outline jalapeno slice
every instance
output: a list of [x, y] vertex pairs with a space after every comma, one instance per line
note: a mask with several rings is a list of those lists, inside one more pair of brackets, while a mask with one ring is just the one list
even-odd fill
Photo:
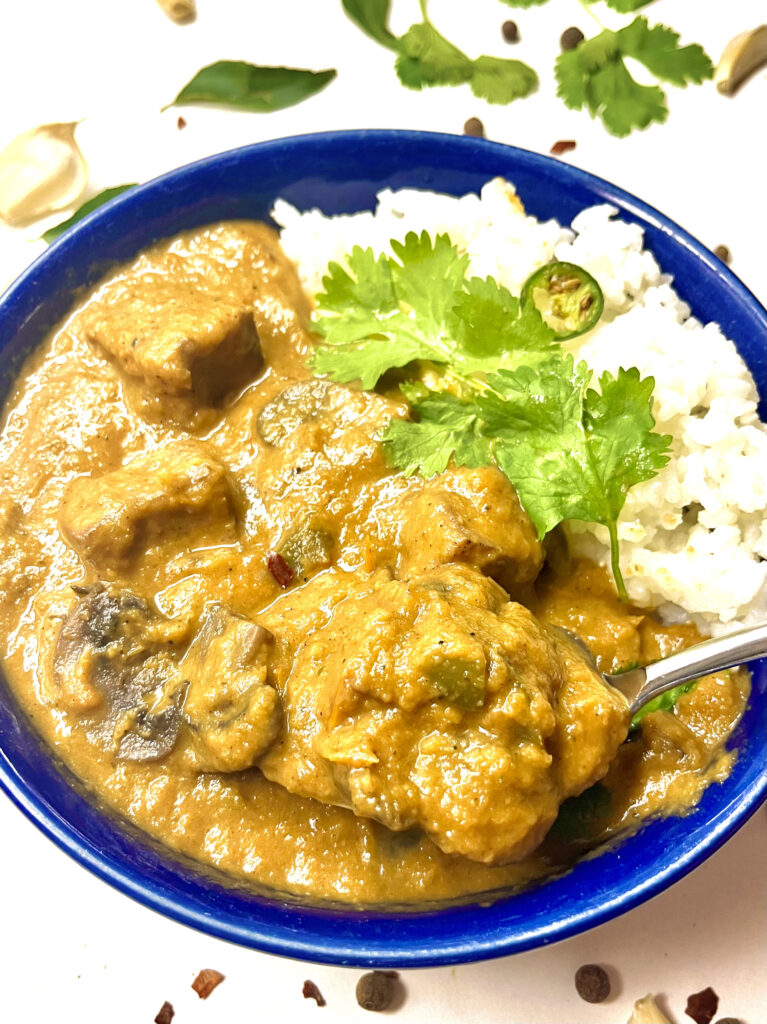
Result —
[[533, 304], [559, 341], [576, 337], [593, 328], [601, 317], [604, 307], [604, 298], [601, 289], [595, 279], [584, 269], [572, 263], [556, 261], [537, 269], [524, 284], [521, 295], [522, 306]]

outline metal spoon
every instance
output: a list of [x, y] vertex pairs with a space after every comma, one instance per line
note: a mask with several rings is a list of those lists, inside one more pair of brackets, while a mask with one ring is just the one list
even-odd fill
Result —
[[[606, 682], [620, 691], [628, 699], [632, 716], [644, 705], [659, 695], [679, 684], [709, 673], [732, 667], [767, 654], [767, 622], [723, 636], [710, 639], [675, 653], [659, 661], [618, 674], [599, 673]], [[587, 656], [591, 665], [598, 672], [593, 654], [582, 640], [563, 627], [555, 627], [568, 636]]]

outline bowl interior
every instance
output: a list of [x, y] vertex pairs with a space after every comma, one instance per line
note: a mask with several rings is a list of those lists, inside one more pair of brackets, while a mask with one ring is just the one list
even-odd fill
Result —
[[[210, 872], [178, 859], [102, 808], [75, 783], [20, 714], [4, 682], [0, 679], [0, 782], [19, 807], [61, 847], [102, 878], [151, 907], [206, 932], [259, 949], [316, 961], [352, 965], [433, 965], [480, 959], [547, 944], [614, 917], [667, 887], [719, 847], [764, 799], [767, 783], [767, 755], [764, 731], [766, 677], [764, 660], [754, 666], [752, 699], [731, 743], [739, 756], [726, 782], [710, 786], [692, 814], [647, 823], [639, 833], [576, 865], [569, 873], [483, 907], [477, 903], [411, 913], [318, 906], [235, 887]], [[4, 398], [24, 357], [75, 302], [79, 293], [118, 261], [127, 260], [153, 241], [194, 226], [229, 218], [267, 219], [274, 200], [280, 196], [302, 209], [318, 207], [329, 215], [373, 208], [380, 188], [416, 187], [460, 195], [501, 174], [514, 182], [529, 213], [567, 223], [585, 206], [607, 201], [645, 229], [647, 243], [699, 320], [715, 320], [736, 343], [760, 385], [762, 416], [765, 409], [765, 312], [725, 266], [665, 217], [608, 183], [549, 158], [475, 139], [408, 132], [360, 131], [307, 136], [256, 145], [201, 161], [126, 193], [79, 224], [50, 248], [0, 299], [0, 390]]]

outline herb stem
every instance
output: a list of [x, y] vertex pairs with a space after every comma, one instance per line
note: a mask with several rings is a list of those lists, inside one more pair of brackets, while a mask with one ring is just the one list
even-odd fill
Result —
[[419, 0], [419, 6], [423, 20], [424, 22], [429, 23], [429, 20], [427, 12], [427, 0]]
[[619, 544], [617, 532], [617, 521], [611, 520], [608, 524], [608, 530], [610, 539], [611, 555], [611, 567], [618, 594], [622, 601], [627, 602], [628, 597], [625, 585], [620, 568], [619, 549]]
[[593, 11], [592, 4], [589, 0], [578, 0], [580, 5], [604, 32], [607, 28]]

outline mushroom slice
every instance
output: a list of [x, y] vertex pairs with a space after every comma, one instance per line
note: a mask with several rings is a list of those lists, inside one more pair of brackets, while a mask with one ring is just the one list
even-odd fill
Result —
[[120, 758], [130, 760], [158, 759], [168, 754], [175, 746], [181, 724], [180, 705], [183, 698], [183, 684], [176, 665], [167, 648], [182, 636], [184, 627], [156, 615], [143, 598], [97, 583], [85, 590], [62, 624], [54, 649], [47, 691], [48, 698], [60, 708], [84, 716], [86, 730], [94, 741]]
[[273, 636], [269, 631], [244, 616], [235, 614], [221, 604], [209, 604], [206, 609], [201, 627], [181, 663], [181, 674], [188, 687], [184, 704], [184, 715], [191, 732], [190, 759], [195, 770], [231, 772], [251, 767], [272, 744], [280, 732], [282, 719], [279, 695], [268, 681], [268, 664]]

